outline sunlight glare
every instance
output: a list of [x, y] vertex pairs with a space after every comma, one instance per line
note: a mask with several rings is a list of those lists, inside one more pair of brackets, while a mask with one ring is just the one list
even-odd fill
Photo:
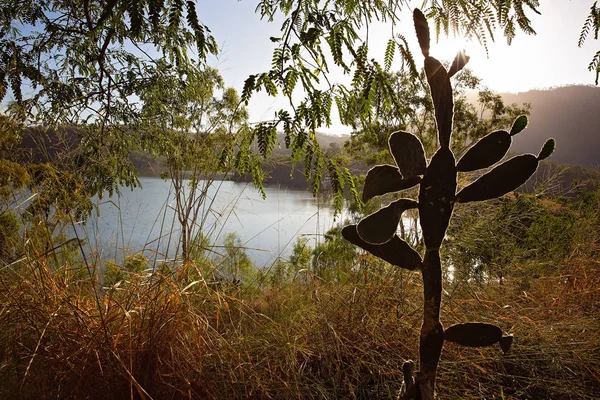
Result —
[[[537, 82], [530, 76], [523, 74], [513, 74], [507, 80], [506, 67], [507, 63], [505, 61], [515, 57], [521, 50], [518, 45], [508, 46], [503, 42], [488, 42], [488, 50], [474, 38], [469, 39], [462, 37], [440, 35], [438, 42], [432, 39], [432, 47], [431, 54], [443, 62], [451, 62], [459, 51], [464, 49], [466, 53], [470, 58], [469, 62], [466, 67], [472, 70], [475, 76], [482, 79], [482, 85], [498, 92], [515, 92], [527, 90]], [[538, 77], [542, 75], [538, 72]]]
[[443, 62], [444, 61], [452, 62], [457, 53], [461, 50], [465, 50], [467, 55], [471, 56], [477, 52], [473, 41], [462, 37], [453, 36], [447, 37], [441, 33], [438, 40], [432, 40], [431, 47], [431, 54]]

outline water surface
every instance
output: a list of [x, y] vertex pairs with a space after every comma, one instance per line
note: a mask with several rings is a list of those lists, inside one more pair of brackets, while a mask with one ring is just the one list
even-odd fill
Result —
[[[259, 192], [251, 184], [226, 181], [217, 181], [209, 187], [207, 200], [202, 208], [202, 229], [213, 244], [212, 253], [215, 258], [224, 252], [221, 246], [224, 238], [230, 231], [238, 234], [245, 250], [257, 267], [269, 266], [279, 257], [288, 258], [294, 242], [300, 237], [308, 237], [311, 247], [323, 239], [323, 234], [341, 220], [339, 216], [335, 220], [333, 209], [321, 199], [312, 197], [312, 192], [278, 187], [265, 187], [267, 198], [263, 200]], [[178, 241], [181, 230], [176, 219], [174, 190], [170, 182], [155, 178], [141, 178], [142, 187], [133, 190], [123, 189], [120, 195], [109, 199], [98, 200], [99, 214], [93, 216], [86, 225], [77, 227], [79, 235], [90, 237], [90, 246], [98, 250], [103, 261], [113, 259], [120, 261], [124, 255], [141, 252], [150, 259], [158, 260], [174, 257], [178, 251]]]

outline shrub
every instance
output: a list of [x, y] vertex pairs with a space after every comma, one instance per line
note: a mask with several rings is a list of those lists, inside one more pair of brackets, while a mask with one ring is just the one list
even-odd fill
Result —
[[15, 257], [18, 250], [21, 246], [19, 247], [21, 223], [18, 217], [15, 213], [9, 211], [0, 212], [0, 260], [7, 261]]
[[233, 232], [231, 232], [225, 236], [223, 247], [224, 249], [223, 259], [216, 266], [217, 278], [224, 279], [237, 284], [244, 281], [248, 282], [252, 281], [256, 272], [255, 268], [251, 260], [245, 251], [239, 235]]

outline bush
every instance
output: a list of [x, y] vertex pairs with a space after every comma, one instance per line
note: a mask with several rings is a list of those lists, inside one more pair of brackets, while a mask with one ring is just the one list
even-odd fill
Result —
[[289, 274], [292, 278], [299, 270], [310, 270], [311, 259], [313, 254], [313, 250], [309, 244], [309, 239], [301, 237], [296, 240], [294, 244], [291, 256], [290, 257], [290, 269]]
[[546, 198], [528, 194], [521, 194], [486, 203], [469, 203], [457, 208], [453, 222], [450, 226], [446, 240], [444, 253], [447, 265], [454, 266], [457, 277], [467, 279], [495, 276], [546, 275], [556, 273], [556, 265], [563, 259], [578, 256], [588, 256], [597, 248], [598, 232], [598, 191], [585, 193], [577, 199], [557, 198]]
[[4, 261], [8, 261], [14, 258], [20, 246], [19, 245], [21, 239], [20, 236], [21, 223], [18, 217], [14, 212], [5, 211], [0, 213], [0, 260]]
[[124, 261], [123, 268], [128, 272], [132, 273], [139, 274], [143, 272], [149, 268], [148, 259], [140, 253], [137, 253], [132, 255], [126, 256]]
[[[312, 399], [333, 398], [395, 399], [402, 379], [402, 364], [407, 358], [415, 359], [420, 323], [421, 283], [419, 275], [396, 269], [385, 270], [377, 279], [343, 284], [315, 280], [291, 282], [283, 287], [222, 292], [198, 283], [191, 291], [187, 280], [174, 277], [160, 277], [151, 285], [135, 280], [96, 297], [94, 285], [69, 285], [41, 259], [30, 259], [16, 279], [9, 280], [0, 274], [0, 398], [47, 399], [71, 398], [102, 399], [134, 398], [214, 399]], [[507, 282], [503, 287], [463, 285], [453, 290], [442, 312], [448, 324], [483, 316], [487, 320], [499, 320], [505, 329], [516, 336], [511, 352], [503, 356], [498, 348], [474, 349], [448, 345], [440, 365], [439, 398], [457, 399], [507, 398], [516, 399], [592, 400], [600, 397], [600, 387], [596, 371], [600, 370], [599, 298], [600, 270], [595, 260], [565, 263], [557, 276], [535, 280], [525, 293], [517, 282]]]
[[244, 249], [240, 237], [235, 233], [233, 232], [226, 235], [223, 246], [224, 250], [224, 256], [220, 263], [216, 265], [217, 278], [229, 281], [234, 283], [247, 282], [251, 281], [255, 277], [256, 270], [252, 262]]
[[126, 256], [122, 267], [117, 264], [113, 261], [107, 261], [104, 270], [103, 282], [105, 286], [113, 286], [119, 282], [133, 279], [141, 274], [149, 268], [148, 259], [140, 253]]
[[341, 232], [342, 227], [338, 226], [331, 229], [325, 234], [325, 241], [316, 246], [313, 252], [313, 269], [317, 275], [328, 281], [335, 281], [340, 282], [344, 281], [353, 268], [356, 252], [356, 247], [342, 237]]
[[112, 261], [107, 261], [104, 269], [103, 280], [103, 284], [106, 286], [112, 286], [125, 279], [125, 275], [121, 267], [117, 264]]

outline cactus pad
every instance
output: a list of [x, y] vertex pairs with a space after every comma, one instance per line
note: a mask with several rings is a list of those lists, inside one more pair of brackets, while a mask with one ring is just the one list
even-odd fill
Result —
[[463, 156], [459, 161], [456, 168], [460, 172], [468, 172], [489, 167], [501, 160], [507, 153], [512, 141], [511, 136], [507, 131], [495, 131], [482, 138], [471, 147]]
[[552, 138], [546, 141], [543, 147], [538, 156], [538, 161], [548, 158], [553, 152], [555, 148], [555, 140]]
[[390, 151], [394, 158], [404, 179], [410, 179], [425, 173], [426, 169], [426, 161], [423, 146], [420, 140], [414, 135], [407, 132], [399, 131], [392, 133], [389, 139], [389, 145]]
[[427, 247], [432, 249], [439, 248], [446, 232], [452, 212], [455, 199], [456, 183], [456, 177], [457, 173], [453, 154], [448, 148], [442, 147], [436, 153], [433, 157], [421, 184], [419, 196], [419, 215], [425, 243]]
[[407, 189], [416, 185], [421, 181], [421, 177], [415, 177], [408, 179], [402, 179], [402, 176], [399, 170], [396, 166], [388, 165], [379, 165], [370, 169], [367, 174], [363, 190], [363, 202], [366, 202], [375, 196], [381, 195], [402, 190]]
[[419, 9], [415, 9], [413, 13], [413, 18], [418, 41], [423, 55], [426, 57], [429, 56], [430, 42], [430, 33], [428, 23], [423, 13]]
[[425, 62], [425, 71], [430, 88], [433, 101], [440, 145], [442, 147], [449, 147], [452, 127], [453, 109], [454, 105], [453, 100], [452, 89], [448, 75], [442, 64], [436, 59], [432, 57], [426, 57]]
[[525, 129], [528, 123], [528, 117], [524, 115], [520, 115], [514, 122], [511, 128], [510, 135], [513, 136]]
[[538, 159], [533, 154], [525, 154], [513, 158], [499, 165], [460, 191], [455, 198], [457, 202], [464, 203], [474, 201], [481, 201], [500, 197], [516, 189], [526, 182], [533, 174], [536, 170], [538, 165]]
[[370, 215], [362, 219], [357, 226], [357, 232], [362, 239], [368, 243], [375, 244], [382, 244], [392, 239], [396, 232], [403, 212], [409, 209], [418, 208], [418, 203], [410, 199], [400, 199]]
[[509, 352], [513, 342], [513, 336], [511, 335], [507, 335], [502, 337], [499, 341], [500, 346], [504, 354], [506, 354]]
[[358, 234], [356, 225], [350, 225], [342, 228], [342, 236], [347, 240], [357, 246], [393, 265], [402, 268], [410, 270], [416, 270], [421, 268], [422, 260], [419, 254], [406, 242], [395, 235], [390, 241], [380, 245], [374, 245], [363, 240]]
[[448, 72], [448, 76], [449, 78], [453, 76], [458, 72], [467, 64], [470, 59], [470, 57], [466, 55], [465, 51], [461, 49], [457, 54]]
[[475, 347], [481, 347], [493, 345], [502, 339], [502, 330], [497, 326], [485, 323], [473, 323], [456, 324], [447, 328], [444, 333], [444, 339], [464, 346]]

